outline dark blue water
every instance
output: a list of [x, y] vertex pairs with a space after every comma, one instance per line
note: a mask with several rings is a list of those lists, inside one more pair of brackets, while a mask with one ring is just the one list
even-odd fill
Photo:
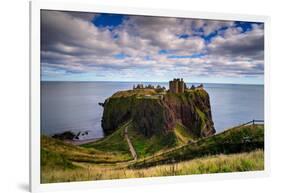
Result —
[[[103, 101], [117, 91], [122, 90], [131, 89], [135, 83], [121, 82], [41, 82], [41, 130], [43, 134], [50, 135], [69, 130], [76, 132], [83, 131], [89, 131], [89, 134], [83, 139], [92, 138], [98, 138], [103, 137], [103, 134], [101, 126], [101, 120], [103, 109], [98, 103]], [[264, 87], [260, 85], [242, 85], [220, 84], [204, 84], [205, 89], [207, 90], [210, 96], [213, 119], [217, 132], [220, 132], [230, 127], [255, 119], [264, 119]], [[162, 86], [168, 87], [168, 84], [164, 83], [159, 84]], [[153, 83], [155, 85], [159, 83]]]

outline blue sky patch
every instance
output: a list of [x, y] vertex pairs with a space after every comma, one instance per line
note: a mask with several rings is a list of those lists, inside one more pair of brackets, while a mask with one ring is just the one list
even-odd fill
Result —
[[219, 32], [220, 32], [224, 31], [228, 29], [228, 27], [222, 27], [216, 30], [217, 31], [211, 32], [211, 33], [207, 35], [203, 35], [201, 36], [206, 42], [210, 42], [212, 39], [213, 38], [217, 36], [218, 36]]
[[175, 59], [190, 58], [200, 58], [206, 55], [202, 53], [195, 53], [197, 54], [187, 55], [171, 55], [166, 58]]
[[161, 50], [157, 53], [162, 54], [169, 54], [171, 52], [168, 50], [163, 50], [165, 49]]
[[122, 20], [126, 17], [124, 15], [116, 14], [100, 14], [92, 20], [92, 22], [95, 26], [100, 27], [115, 27], [119, 25], [124, 21]]
[[121, 53], [117, 54], [116, 54], [113, 56], [117, 59], [123, 59], [127, 57], [128, 57], [128, 55]]
[[240, 27], [242, 29], [242, 33], [249, 31], [251, 31], [253, 27], [251, 26], [254, 24], [260, 25], [264, 23], [256, 22], [248, 22], [236, 21], [235, 24], [236, 27]]

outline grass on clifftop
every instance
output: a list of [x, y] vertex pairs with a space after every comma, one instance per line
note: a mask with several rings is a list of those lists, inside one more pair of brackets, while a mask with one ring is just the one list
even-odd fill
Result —
[[123, 91], [119, 91], [112, 95], [112, 98], [125, 97], [134, 96], [132, 95], [138, 96], [153, 95], [157, 94], [156, 90], [154, 89], [150, 89], [147, 88], [143, 89], [139, 89], [129, 90]]
[[[110, 97], [112, 98], [125, 97], [136, 96], [138, 97], [141, 96], [149, 95], [164, 94], [162, 95], [166, 94], [170, 96], [171, 98], [171, 96], [175, 97], [179, 97], [181, 99], [183, 95], [181, 94], [176, 94], [165, 91], [160, 93], [155, 89], [144, 88], [142, 89], [136, 89], [119, 91], [115, 93]], [[195, 96], [193, 95], [197, 95], [203, 98], [204, 98], [209, 94], [202, 88], [196, 88], [194, 89], [189, 89], [185, 91], [185, 94], [190, 95], [191, 98]]]
[[207, 156], [189, 161], [186, 161], [175, 164], [171, 164], [163, 165], [142, 169], [137, 169], [117, 168], [107, 167], [100, 165], [84, 165], [77, 169], [71, 170], [51, 170], [47, 173], [43, 173], [41, 180], [42, 183], [66, 182], [73, 181], [101, 180], [131, 178], [151, 177], [162, 176], [184, 175], [199, 174], [217, 173], [232, 172], [255, 171], [264, 170], [264, 154], [263, 150], [256, 150], [248, 153], [242, 153], [226, 155], [219, 155]]

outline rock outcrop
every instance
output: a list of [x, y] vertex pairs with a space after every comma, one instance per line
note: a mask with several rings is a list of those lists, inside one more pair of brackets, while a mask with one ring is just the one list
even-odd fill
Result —
[[148, 95], [144, 89], [139, 89], [127, 91], [122, 91], [115, 94], [111, 97], [105, 100], [104, 105], [104, 110], [102, 120], [102, 127], [106, 136], [116, 130], [120, 126], [129, 120], [132, 120], [135, 127], [141, 131], [146, 136], [151, 136], [154, 134], [165, 134], [175, 128], [177, 122], [179, 122], [186, 127], [188, 131], [199, 137], [204, 137], [212, 135], [215, 133], [214, 125], [212, 119], [209, 95], [203, 88], [199, 88], [192, 90], [187, 90], [183, 93], [172, 93], [158, 94], [152, 90], [149, 90]]
[[56, 139], [65, 140], [73, 140], [75, 137], [76, 136], [73, 132], [69, 131], [64, 131], [66, 132], [56, 134], [55, 133], [52, 137]]

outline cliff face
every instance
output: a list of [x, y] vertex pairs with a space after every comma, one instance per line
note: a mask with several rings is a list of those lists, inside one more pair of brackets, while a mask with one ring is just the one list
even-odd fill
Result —
[[166, 128], [173, 128], [177, 121], [181, 122], [186, 128], [194, 134], [199, 137], [204, 137], [212, 135], [215, 133], [214, 125], [212, 119], [210, 102], [208, 93], [204, 89], [200, 88], [200, 89], [191, 90], [186, 92], [182, 94], [169, 94], [164, 97], [164, 102], [167, 106], [167, 111], [171, 118], [169, 121], [170, 126]]
[[121, 125], [130, 120], [132, 120], [135, 127], [141, 131], [144, 135], [149, 136], [160, 133], [164, 134], [174, 129], [177, 122], [182, 123], [188, 131], [199, 137], [203, 137], [213, 135], [215, 131], [212, 120], [210, 102], [208, 93], [202, 88], [192, 90], [188, 90], [183, 93], [177, 94], [169, 93], [162, 95], [158, 95], [150, 90], [149, 95], [142, 90], [126, 91], [118, 92], [104, 102], [104, 109], [102, 121], [102, 126], [105, 133], [107, 135], [113, 132]]

